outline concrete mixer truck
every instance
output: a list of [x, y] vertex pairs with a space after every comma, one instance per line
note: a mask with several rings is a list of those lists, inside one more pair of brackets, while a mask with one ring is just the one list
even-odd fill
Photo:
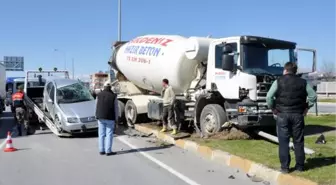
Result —
[[127, 42], [116, 42], [113, 47], [113, 53], [108, 63], [117, 71], [117, 80], [113, 84], [114, 91], [118, 93], [120, 113], [120, 120], [127, 121], [131, 124], [137, 123], [143, 117], [155, 120], [160, 120], [162, 112], [162, 101], [160, 96], [162, 79], [167, 78], [175, 92], [179, 108], [183, 113], [181, 117], [185, 121], [192, 121], [197, 129], [205, 135], [211, 136], [220, 130], [228, 124], [243, 128], [250, 127], [275, 126], [275, 120], [272, 112], [266, 105], [266, 95], [273, 81], [282, 75], [284, 62], [296, 61], [296, 43], [282, 40], [253, 36], [239, 36], [223, 38], [191, 37], [187, 38], [177, 35], [144, 35]]

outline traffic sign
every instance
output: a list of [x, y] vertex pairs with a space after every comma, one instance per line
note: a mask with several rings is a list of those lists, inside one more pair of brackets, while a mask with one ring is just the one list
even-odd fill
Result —
[[24, 57], [14, 56], [4, 56], [4, 58], [3, 62], [6, 68], [6, 71], [24, 71]]

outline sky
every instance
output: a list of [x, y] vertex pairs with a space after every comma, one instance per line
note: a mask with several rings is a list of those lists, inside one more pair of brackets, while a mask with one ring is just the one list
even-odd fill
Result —
[[[272, 37], [297, 42], [298, 46], [317, 49], [318, 68], [322, 68], [322, 64], [328, 62], [335, 63], [335, 0], [329, 0], [283, 0], [279, 1], [261, 0], [236, 0], [232, 1], [222, 0], [209, 0], [205, 1], [187, 0], [169, 0], [164, 1], [154, 0], [122, 0], [122, 40], [129, 40], [135, 37], [148, 34], [176, 34], [184, 36], [211, 36], [217, 38], [242, 35], [251, 35]], [[117, 40], [118, 0], [4, 0], [0, 0], [0, 60], [5, 56], [25, 56], [25, 70], [32, 70], [40, 68], [51, 69], [55, 66], [59, 69], [63, 69], [65, 60], [70, 71], [73, 58], [75, 67], [75, 74], [83, 76], [102, 70], [108, 70], [107, 62], [111, 54], [111, 44]], [[312, 65], [307, 53], [300, 55], [309, 63], [306, 65]], [[22, 75], [11, 72], [10, 76]]]

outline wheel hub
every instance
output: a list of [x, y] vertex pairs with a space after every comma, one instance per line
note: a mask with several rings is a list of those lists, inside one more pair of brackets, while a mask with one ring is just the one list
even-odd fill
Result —
[[206, 114], [205, 121], [205, 129], [207, 133], [211, 133], [215, 130], [216, 124], [216, 122], [214, 116], [212, 114], [208, 114], [207, 116]]
[[127, 118], [131, 119], [132, 121], [134, 117], [134, 112], [133, 108], [129, 108], [127, 111]]

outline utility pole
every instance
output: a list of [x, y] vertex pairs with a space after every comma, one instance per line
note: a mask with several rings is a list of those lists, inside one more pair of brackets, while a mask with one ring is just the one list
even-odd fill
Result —
[[118, 0], [118, 41], [121, 41], [121, 0]]
[[75, 78], [74, 75], [75, 77], [74, 72], [75, 72], [74, 65], [74, 58], [72, 58], [72, 78], [75, 79]]

